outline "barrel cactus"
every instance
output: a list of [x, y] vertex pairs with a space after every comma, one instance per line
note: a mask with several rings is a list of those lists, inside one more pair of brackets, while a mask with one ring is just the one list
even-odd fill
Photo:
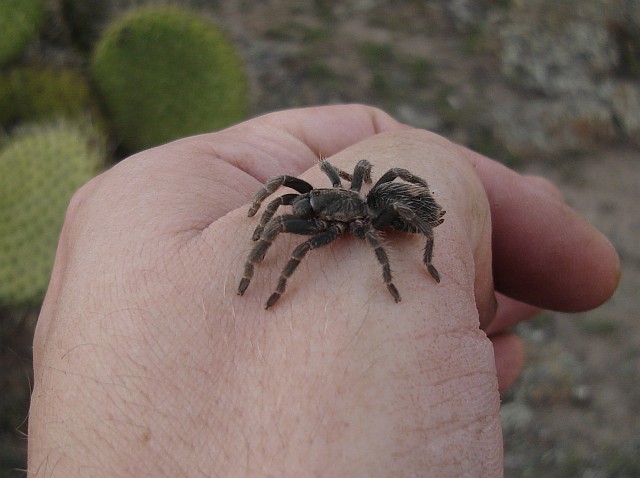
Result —
[[173, 6], [136, 8], [109, 26], [95, 48], [91, 67], [92, 75], [105, 107], [125, 148], [133, 151], [143, 149], [180, 137], [222, 128], [242, 119], [247, 111], [247, 81], [241, 60], [231, 44], [217, 27], [192, 11]]
[[97, 102], [93, 97], [89, 83], [81, 73], [73, 69], [32, 66], [13, 68], [0, 76], [0, 124], [6, 128], [16, 123], [34, 122], [61, 117], [84, 120], [88, 116], [94, 121], [101, 122]]
[[100, 139], [94, 134], [72, 124], [58, 121], [50, 124], [26, 127], [16, 130], [2, 145], [0, 152], [0, 230], [0, 304], [10, 306], [27, 306], [37, 304], [42, 297], [48, 283], [58, 238], [67, 204], [73, 193], [99, 170], [103, 157]]
[[19, 55], [27, 44], [37, 33], [43, 20], [45, 12], [45, 0], [0, 0], [0, 64], [4, 64], [12, 60]]

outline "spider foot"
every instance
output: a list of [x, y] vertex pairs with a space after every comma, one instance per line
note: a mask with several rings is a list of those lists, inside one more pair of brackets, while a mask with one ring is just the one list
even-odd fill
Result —
[[440, 277], [439, 273], [435, 267], [431, 264], [427, 264], [427, 268], [429, 272], [434, 279], [437, 283], [440, 283]]
[[248, 287], [250, 282], [250, 279], [246, 278], [242, 278], [239, 284], [237, 292], [238, 295], [242, 296]]
[[269, 298], [265, 304], [264, 309], [268, 309], [274, 305], [279, 299], [282, 295], [278, 292], [274, 292]]
[[249, 217], [253, 217], [256, 213], [260, 207], [260, 203], [253, 203], [249, 210], [248, 211], [247, 216]]
[[389, 283], [388, 282], [387, 287], [389, 291], [393, 297], [396, 303], [400, 302], [401, 301], [401, 297], [397, 289], [393, 283]]
[[264, 229], [265, 228], [261, 226], [257, 226], [252, 235], [251, 240], [253, 241], [257, 241], [259, 240]]

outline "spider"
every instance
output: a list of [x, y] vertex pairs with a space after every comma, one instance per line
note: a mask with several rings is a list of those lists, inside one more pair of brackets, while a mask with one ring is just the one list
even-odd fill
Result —
[[[397, 303], [402, 299], [392, 280], [392, 274], [387, 254], [381, 243], [380, 231], [391, 230], [423, 234], [427, 239], [422, 260], [435, 282], [440, 283], [440, 275], [431, 262], [434, 242], [433, 229], [444, 222], [445, 211], [437, 204], [424, 180], [405, 169], [394, 167], [381, 176], [365, 197], [360, 193], [363, 182], [371, 183], [371, 162], [361, 159], [356, 165], [352, 175], [335, 167], [326, 160], [321, 160], [320, 168], [330, 179], [333, 188], [315, 188], [304, 180], [286, 175], [272, 177], [256, 194], [248, 213], [249, 218], [254, 216], [265, 199], [283, 185], [300, 193], [285, 194], [273, 200], [268, 204], [251, 238], [256, 243], [248, 256], [237, 292], [242, 296], [249, 285], [254, 273], [254, 267], [263, 260], [269, 248], [281, 232], [313, 236], [295, 248], [288, 262], [282, 271], [275, 290], [265, 304], [266, 310], [274, 305], [285, 291], [288, 280], [309, 251], [329, 244], [347, 231], [366, 241], [373, 248], [376, 257], [382, 268], [382, 276], [388, 290]], [[279, 207], [285, 205], [293, 207], [291, 213], [274, 216]], [[351, 182], [349, 190], [343, 187], [340, 177]], [[397, 178], [406, 182], [393, 182]]]

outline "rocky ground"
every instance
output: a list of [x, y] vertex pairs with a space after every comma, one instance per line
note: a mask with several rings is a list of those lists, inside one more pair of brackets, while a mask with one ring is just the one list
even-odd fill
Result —
[[[640, 288], [640, 254], [637, 247], [640, 225], [637, 207], [640, 194], [640, 3], [635, 0], [519, 1], [515, 0], [389, 1], [364, 0], [307, 2], [287, 0], [209, 2], [192, 0], [180, 2], [201, 8], [233, 38], [246, 62], [252, 85], [253, 113], [313, 104], [360, 102], [377, 105], [409, 124], [433, 130], [494, 157], [525, 173], [541, 174], [557, 182], [569, 202], [611, 238], [624, 263], [620, 289], [609, 303], [591, 312], [571, 316], [548, 311], [517, 329], [527, 344], [529, 363], [518, 383], [503, 397], [502, 411], [505, 440], [505, 474], [509, 477], [640, 477], [640, 328], [637, 293]], [[24, 438], [29, 380], [29, 341], [35, 313], [13, 318], [8, 327], [3, 327], [0, 359], [11, 368], [4, 389], [16, 399], [4, 399], [0, 456], [5, 469], [24, 467]], [[69, 38], [88, 46], [106, 20], [139, 0], [116, 0], [108, 2], [64, 2], [83, 6], [67, 9], [73, 28], [62, 27], [61, 12], [52, 1], [48, 30], [35, 49], [63, 62], [75, 56], [64, 52]], [[95, 14], [83, 17], [89, 7]]]
[[503, 397], [502, 412], [506, 456], [505, 468], [506, 476], [603, 477], [640, 477], [640, 327], [637, 292], [640, 288], [640, 254], [637, 248], [637, 239], [640, 234], [640, 216], [633, 209], [640, 196], [640, 156], [637, 151], [616, 149], [587, 154], [567, 170], [554, 165], [534, 163], [522, 168], [527, 172], [543, 175], [554, 180], [561, 188], [568, 202], [583, 214], [612, 240], [622, 258], [623, 274], [619, 289], [608, 303], [593, 311], [574, 315], [546, 312], [528, 324], [519, 325], [518, 330], [527, 343], [528, 365], [517, 384]]

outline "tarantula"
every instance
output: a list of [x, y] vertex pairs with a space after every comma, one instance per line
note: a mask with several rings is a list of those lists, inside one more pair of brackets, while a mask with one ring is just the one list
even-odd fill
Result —
[[[433, 229], [444, 222], [445, 211], [437, 204], [424, 180], [405, 169], [393, 168], [386, 172], [363, 198], [360, 192], [363, 182], [371, 183], [371, 163], [366, 160], [359, 161], [355, 167], [352, 175], [338, 169], [326, 160], [322, 160], [319, 167], [329, 178], [333, 187], [316, 189], [306, 181], [292, 176], [283, 175], [272, 178], [257, 192], [248, 213], [249, 218], [254, 216], [264, 200], [282, 186], [290, 187], [300, 194], [285, 194], [271, 201], [267, 206], [252, 236], [252, 240], [257, 242], [250, 253], [244, 267], [244, 274], [237, 291], [239, 295], [244, 294], [253, 276], [255, 265], [261, 262], [278, 234], [285, 232], [313, 236], [295, 248], [288, 262], [282, 271], [276, 289], [264, 305], [267, 309], [275, 304], [286, 289], [287, 281], [310, 250], [329, 244], [347, 231], [368, 242], [382, 267], [383, 280], [396, 303], [402, 299], [393, 282], [388, 256], [381, 243], [380, 231], [391, 229], [411, 233], [422, 233], [427, 239], [423, 256], [423, 261], [432, 277], [439, 283], [441, 277], [431, 262], [434, 242]], [[292, 213], [274, 216], [279, 207], [285, 205], [292, 206]], [[350, 189], [344, 189], [340, 177], [351, 182]], [[398, 177], [406, 182], [393, 182]]]

